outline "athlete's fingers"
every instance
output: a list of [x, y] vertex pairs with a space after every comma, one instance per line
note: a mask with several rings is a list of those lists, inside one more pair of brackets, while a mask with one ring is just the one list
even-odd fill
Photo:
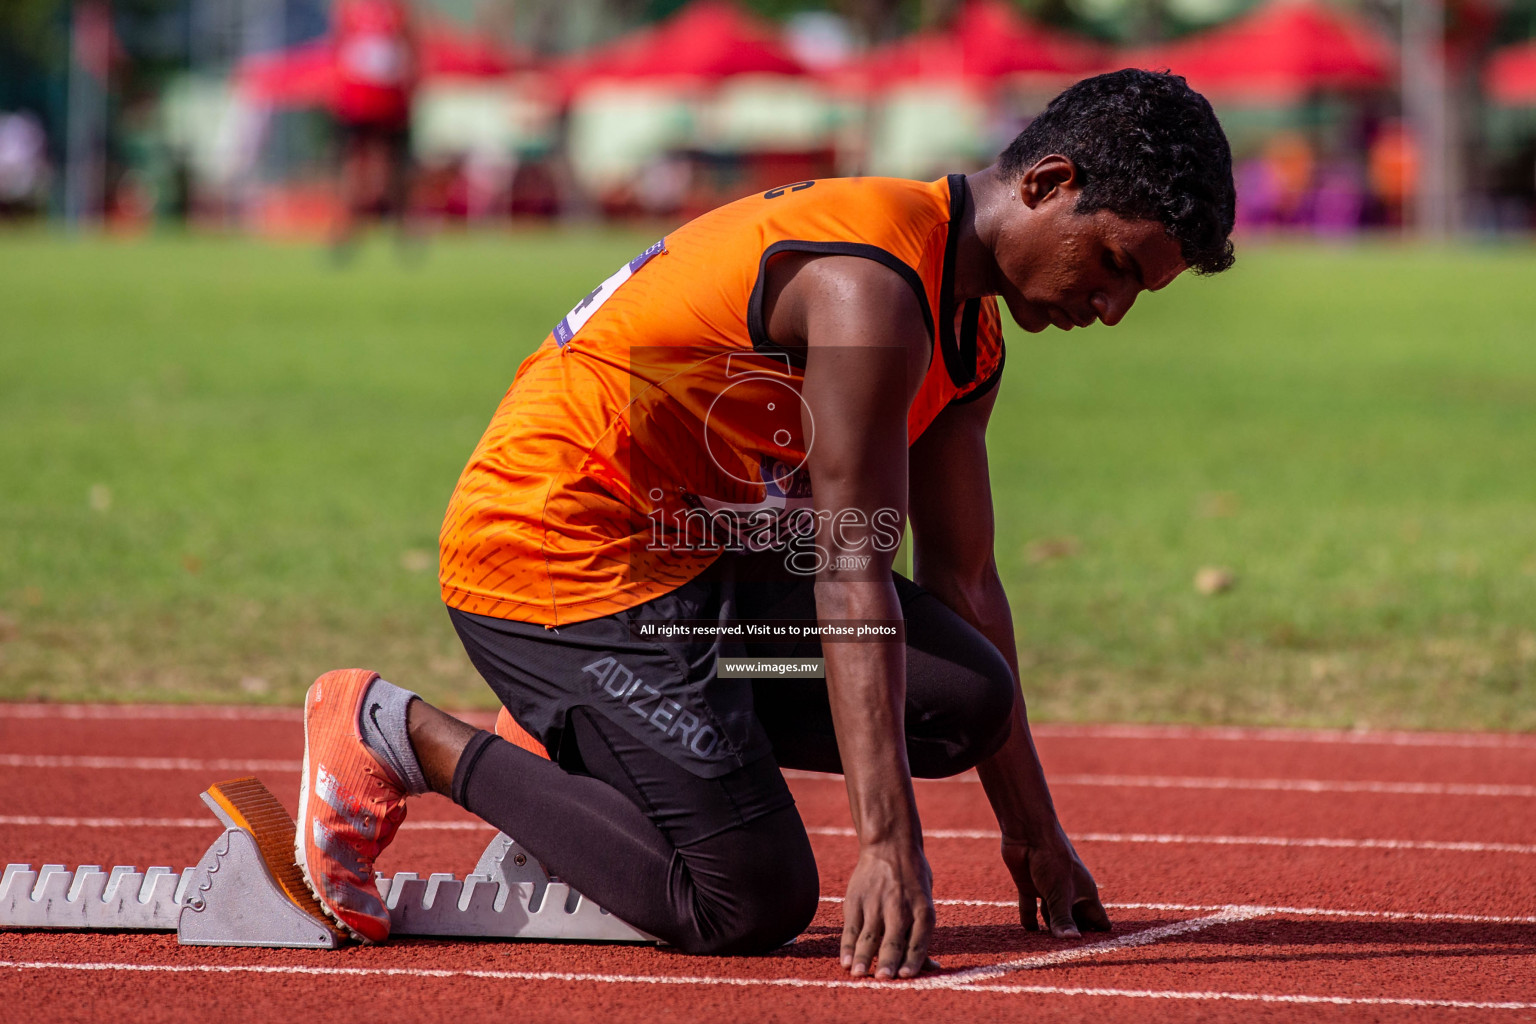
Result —
[[912, 918], [906, 907], [897, 902], [889, 904], [884, 908], [885, 916], [884, 936], [880, 947], [878, 963], [876, 969], [876, 977], [883, 980], [894, 978], [904, 961], [912, 929]]
[[853, 977], [863, 977], [870, 973], [883, 936], [883, 924], [878, 914], [865, 914], [863, 927], [859, 933], [855, 947], [851, 971]]
[[1044, 899], [1047, 921], [1054, 937], [1059, 939], [1080, 938], [1081, 934], [1073, 920], [1072, 907], [1072, 889], [1070, 884], [1062, 884], [1055, 887]]
[[1027, 931], [1039, 931], [1039, 925], [1036, 912], [1037, 897], [1034, 892], [1020, 895], [1019, 912], [1021, 924]]
[[1073, 906], [1073, 918], [1081, 930], [1107, 932], [1112, 930], [1112, 923], [1098, 896], [1081, 897]]
[[927, 949], [931, 936], [933, 924], [933, 916], [930, 908], [925, 905], [917, 908], [914, 921], [910, 931], [905, 959], [898, 972], [900, 978], [912, 978], [920, 974], [926, 964], [931, 962], [927, 956]]
[[862, 929], [863, 921], [862, 902], [856, 899], [846, 901], [844, 908], [845, 920], [840, 949], [840, 957], [842, 968], [849, 969], [853, 965], [858, 937]]

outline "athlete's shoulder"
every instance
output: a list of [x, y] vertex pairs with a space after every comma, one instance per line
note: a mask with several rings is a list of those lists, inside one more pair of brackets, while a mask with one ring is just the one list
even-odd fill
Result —
[[934, 213], [947, 212], [949, 196], [947, 182], [943, 179], [933, 182], [924, 182], [908, 179], [868, 176], [815, 179], [777, 187], [748, 198], [771, 202], [778, 206], [835, 207], [846, 212], [869, 208], [885, 211], [902, 210]]
[[816, 179], [789, 183], [752, 194], [695, 220], [668, 237], [680, 244], [702, 243], [715, 252], [743, 245], [753, 249], [872, 246], [890, 253], [903, 263], [914, 267], [932, 247], [934, 235], [950, 222], [949, 186], [945, 180], [929, 183], [893, 178], [856, 177]]

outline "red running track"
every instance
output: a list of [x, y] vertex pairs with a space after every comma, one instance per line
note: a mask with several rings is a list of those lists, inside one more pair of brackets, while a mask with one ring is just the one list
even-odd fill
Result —
[[[1068, 944], [1019, 929], [987, 802], [974, 778], [917, 783], [940, 914], [932, 949], [946, 970], [915, 982], [850, 981], [835, 965], [842, 890], [856, 853], [840, 778], [792, 773], [791, 783], [821, 863], [824, 906], [806, 936], [777, 954], [755, 959], [690, 958], [667, 950], [523, 943], [410, 940], [333, 952], [180, 948], [170, 933], [0, 933], [0, 1018], [6, 1021], [340, 1021], [482, 1019], [508, 1012], [542, 1021], [657, 1020], [1084, 1020], [1536, 1020], [1536, 736], [1296, 732], [1271, 730], [1039, 726], [1036, 734], [1064, 822], [1098, 878], [1116, 930]], [[0, 862], [192, 865], [220, 829], [197, 797], [209, 782], [256, 773], [294, 809], [302, 742], [297, 712], [263, 709], [0, 705]], [[438, 797], [418, 802], [380, 870], [467, 872], [494, 831]]]

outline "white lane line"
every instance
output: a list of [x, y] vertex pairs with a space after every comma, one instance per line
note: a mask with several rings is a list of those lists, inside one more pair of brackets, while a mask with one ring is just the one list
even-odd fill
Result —
[[[1536, 925], [1536, 916], [1504, 916], [1392, 911], [1353, 910], [1331, 908], [1245, 905], [1245, 909], [1254, 910], [1258, 916], [1292, 916], [1422, 922], [1523, 925]], [[1201, 912], [1222, 909], [1216, 906], [1168, 903], [1125, 902], [1104, 904], [1108, 909]], [[986, 901], [948, 900], [943, 903], [958, 905], [990, 905], [1015, 909], [1017, 901]]]
[[[92, 828], [223, 828], [216, 820], [210, 817], [198, 818], [157, 818], [32, 816], [0, 815], [0, 826], [29, 827]], [[478, 820], [418, 820], [406, 822], [401, 828], [415, 831], [426, 830], [495, 832], [494, 826]]]
[[0, 719], [37, 719], [54, 718], [74, 720], [210, 720], [243, 721], [268, 720], [302, 722], [302, 708], [229, 705], [132, 705], [7, 703], [0, 705]]
[[[1536, 916], [1500, 916], [1394, 911], [1353, 910], [1329, 908], [1253, 905], [1215, 905], [1161, 902], [1108, 902], [1103, 905], [1110, 910], [1144, 910], [1207, 913], [1219, 912], [1235, 906], [1245, 910], [1254, 910], [1257, 916], [1308, 916], [1312, 917], [1427, 922], [1521, 925], [1536, 925]], [[986, 907], [1016, 909], [1018, 900], [992, 900], [942, 898], [933, 900], [936, 906]], [[819, 902], [839, 904], [843, 902], [843, 897], [822, 895]]]
[[[1085, 738], [1172, 740], [1254, 741], [1332, 745], [1376, 745], [1418, 747], [1536, 749], [1536, 735], [1492, 732], [1460, 733], [1266, 727], [1123, 724], [1037, 723], [1032, 723], [1032, 732], [1039, 737], [1074, 739]], [[302, 721], [302, 709], [276, 706], [0, 703], [0, 718], [27, 719], [57, 718], [83, 720], [249, 720]], [[452, 712], [459, 718], [476, 718], [495, 714], [484, 709]]]
[[[1391, 839], [1163, 834], [1082, 832], [1072, 834], [1073, 841], [1113, 844], [1198, 845], [1398, 850], [1536, 855], [1536, 844]], [[1002, 836], [995, 830], [971, 829], [924, 829], [924, 839], [961, 840], [999, 840]], [[807, 826], [808, 834], [843, 837], [856, 837], [856, 831], [849, 827]]]
[[971, 987], [958, 987], [956, 991], [975, 991], [1026, 994], [1115, 998], [1193, 1001], [1222, 1001], [1279, 1004], [1358, 1006], [1397, 1006], [1417, 1008], [1474, 1009], [1485, 1010], [1527, 1010], [1536, 1008], [1536, 1002], [1423, 999], [1400, 997], [1343, 997], [1300, 994], [1131, 989], [1039, 985], [1001, 984]]
[[0, 826], [21, 827], [70, 828], [212, 828], [220, 823], [208, 817], [196, 818], [81, 817], [5, 815], [0, 817]]
[[[271, 706], [223, 705], [139, 705], [16, 703], [0, 703], [0, 719], [19, 719], [114, 720], [179, 721], [213, 720], [224, 721], [263, 721], [302, 722], [302, 708]], [[473, 709], [448, 712], [462, 720], [471, 722], [492, 721], [497, 713], [493, 710]]]
[[[1536, 925], [1536, 916], [1505, 916], [1395, 911], [1361, 910], [1309, 907], [1245, 905], [1259, 912], [1264, 916], [1293, 916], [1423, 922], [1526, 925]], [[1165, 911], [1199, 911], [1217, 909], [1211, 906], [1174, 903], [1121, 903], [1105, 905], [1118, 909], [1143, 909]], [[1006, 906], [1017, 906], [1015, 901], [1000, 904]]]
[[1036, 969], [1093, 957], [1112, 952], [1151, 944], [1182, 935], [1188, 935], [1221, 925], [1240, 922], [1263, 916], [1261, 907], [1230, 906], [1204, 917], [1157, 926], [1108, 940], [973, 968], [948, 975], [916, 981], [916, 987], [954, 987], [997, 978], [1019, 971]]
[[[1536, 844], [1402, 840], [1398, 839], [1200, 835], [1083, 832], [1074, 834], [1075, 841], [1114, 844], [1199, 845], [1402, 850], [1471, 853], [1500, 853], [1536, 856]], [[80, 828], [194, 828], [214, 825], [213, 821], [203, 818], [91, 817], [0, 815], [0, 826]], [[413, 820], [402, 827], [412, 830], [476, 831], [494, 829], [480, 820]], [[994, 830], [966, 829], [925, 829], [924, 838], [943, 840], [999, 840], [1001, 834]], [[852, 827], [808, 826], [807, 834], [834, 837], [857, 837]]]
[[[1283, 791], [1314, 793], [1359, 793], [1405, 795], [1504, 797], [1536, 798], [1536, 785], [1295, 779], [1053, 773], [1048, 776], [1052, 786], [1077, 786], [1111, 788]], [[786, 769], [783, 773], [787, 779], [844, 782], [841, 775]], [[914, 780], [917, 785], [979, 783], [979, 778], [971, 772], [947, 778]]]
[[795, 988], [846, 989], [874, 993], [905, 993], [940, 990], [977, 993], [1028, 994], [1119, 998], [1378, 1006], [1520, 1010], [1536, 1008], [1536, 1002], [1492, 1002], [1379, 997], [1343, 997], [1294, 994], [1097, 988], [1041, 985], [990, 985], [956, 984], [919, 988], [916, 983], [790, 978], [753, 978], [675, 975], [636, 975], [575, 972], [412, 968], [378, 968], [221, 964], [153, 964], [0, 960], [0, 969], [220, 975], [241, 974], [328, 977], [396, 977], [616, 984], [664, 986], [781, 987]]
[[[1433, 795], [1536, 798], [1536, 785], [1397, 782], [1377, 781], [1081, 774], [1062, 773], [1050, 776], [1052, 785], [1117, 788], [1194, 789], [1359, 793], [1402, 795]], [[297, 772], [302, 769], [300, 760], [274, 759], [200, 759], [194, 758], [16, 754], [0, 754], [0, 767], [43, 769], [82, 769], [93, 770]], [[784, 770], [787, 779], [842, 782], [843, 776], [795, 770]], [[919, 783], [980, 783], [972, 772], [948, 778], [915, 780]]]
[[1307, 743], [1329, 745], [1381, 745], [1385, 746], [1536, 750], [1536, 736], [1516, 733], [1445, 733], [1392, 731], [1265, 728], [1261, 727], [1207, 727], [1167, 725], [1032, 723], [1031, 730], [1036, 737], [1071, 739], [1134, 739], [1176, 741], [1201, 740], [1247, 742]]
[[299, 772], [302, 766], [299, 760], [275, 759], [233, 759], [227, 758], [205, 759], [170, 757], [126, 757], [116, 756], [0, 754], [0, 767], [44, 769], [67, 769], [160, 771]]
[[1050, 777], [1051, 784], [1105, 787], [1282, 791], [1319, 793], [1324, 792], [1412, 795], [1439, 795], [1536, 798], [1536, 785], [1391, 782], [1371, 781], [1298, 779], [1257, 779], [1213, 777], [1157, 776], [1082, 774], [1057, 774]]

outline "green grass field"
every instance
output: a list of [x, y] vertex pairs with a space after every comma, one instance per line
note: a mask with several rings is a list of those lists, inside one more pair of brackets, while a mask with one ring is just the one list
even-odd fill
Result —
[[[1188, 279], [1143, 300], [1121, 328], [1010, 337], [1010, 361], [991, 437], [1000, 565], [1014, 604], [1027, 693], [1037, 718], [1536, 729], [1536, 318], [1536, 250], [1245, 247], [1237, 269], [1215, 280]], [[460, 650], [436, 594], [434, 542], [455, 478], [519, 363], [564, 311], [650, 237], [594, 232], [442, 240], [419, 267], [401, 268], [381, 243], [338, 272], [313, 249], [210, 238], [94, 243], [33, 234], [0, 236], [0, 698], [294, 702], [320, 670], [364, 664], [453, 707], [492, 701]], [[1230, 568], [1237, 585], [1213, 597], [1196, 592], [1194, 577], [1205, 566]]]

